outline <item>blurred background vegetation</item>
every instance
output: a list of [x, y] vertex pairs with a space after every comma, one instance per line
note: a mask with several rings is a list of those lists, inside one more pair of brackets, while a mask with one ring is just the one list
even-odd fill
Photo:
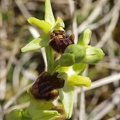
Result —
[[[89, 26], [92, 31], [91, 45], [96, 46], [102, 48], [105, 53], [104, 59], [99, 63], [95, 65], [89, 65], [85, 73], [86, 75], [90, 77], [93, 82], [91, 88], [87, 89], [83, 88], [85, 92], [84, 93], [80, 87], [75, 88], [75, 96], [74, 111], [71, 120], [108, 120], [115, 120], [120, 119], [120, 0], [51, 0], [53, 10], [55, 17], [60, 16], [64, 20], [65, 24], [65, 29], [68, 35], [74, 33], [76, 37], [76, 41], [81, 32]], [[27, 19], [32, 16], [40, 19], [44, 19], [44, 0], [0, 0], [0, 120], [5, 119], [6, 114], [7, 114], [14, 109], [21, 108], [26, 108], [29, 104], [29, 96], [26, 91], [28, 87], [37, 77], [45, 68], [45, 64], [42, 55], [41, 50], [33, 51], [25, 53], [21, 53], [21, 48], [29, 42], [35, 37], [38, 37], [41, 32], [37, 27], [28, 24]]]

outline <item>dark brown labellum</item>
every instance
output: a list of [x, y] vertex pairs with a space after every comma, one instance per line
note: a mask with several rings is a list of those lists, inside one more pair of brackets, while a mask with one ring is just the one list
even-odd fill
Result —
[[37, 79], [33, 85], [32, 86], [30, 90], [32, 94], [35, 98], [36, 99], [49, 101], [50, 100], [54, 100], [56, 97], [57, 99], [57, 97], [59, 93], [57, 89], [62, 88], [64, 85], [64, 79], [60, 78], [57, 78], [58, 73], [57, 72], [52, 75], [49, 75], [51, 74], [47, 72], [43, 72]]
[[73, 33], [70, 37], [66, 37], [65, 32], [66, 31], [59, 30], [51, 32], [50, 37], [51, 35], [51, 41], [50, 39], [49, 45], [58, 53], [64, 53], [64, 51], [66, 48], [68, 46], [72, 44], [74, 44], [74, 35]]

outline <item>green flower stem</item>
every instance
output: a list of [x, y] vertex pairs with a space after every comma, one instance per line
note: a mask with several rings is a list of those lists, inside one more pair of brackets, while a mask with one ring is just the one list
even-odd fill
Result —
[[59, 64], [59, 60], [58, 60], [54, 61], [54, 63], [52, 65], [51, 70], [50, 68], [51, 74], [52, 74], [61, 67]]
[[52, 74], [51, 68], [52, 68], [54, 61], [54, 52], [50, 46], [46, 46], [45, 48], [47, 61], [47, 71]]

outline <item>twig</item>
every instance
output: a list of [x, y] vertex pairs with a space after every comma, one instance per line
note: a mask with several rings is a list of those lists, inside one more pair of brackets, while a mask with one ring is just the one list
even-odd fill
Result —
[[120, 119], [120, 115], [116, 115], [116, 116], [109, 119], [107, 120], [119, 120]]
[[74, 1], [70, 0], [68, 0], [70, 11], [71, 16], [72, 20], [72, 30], [75, 36], [75, 41], [74, 39], [75, 43], [77, 43], [78, 37], [77, 24], [75, 12], [75, 6]]
[[120, 80], [120, 73], [116, 73], [118, 74], [111, 75], [107, 77], [103, 78], [92, 83], [92, 86], [89, 88], [84, 88], [85, 91], [99, 87], [104, 85], [109, 84], [116, 81]]
[[79, 115], [79, 120], [86, 120], [85, 107], [85, 94], [82, 86], [81, 85], [81, 90], [80, 103], [80, 108], [79, 112], [80, 110]]
[[28, 19], [31, 15], [27, 9], [25, 5], [24, 5], [22, 0], [15, 0], [15, 2], [18, 7], [26, 19]]
[[3, 113], [4, 115], [9, 113], [10, 112], [16, 109], [22, 109], [28, 107], [30, 102], [25, 102], [27, 103], [24, 103], [17, 105], [11, 107], [3, 111]]
[[27, 91], [26, 90], [33, 84], [31, 84], [27, 86], [22, 89], [13, 97], [6, 103], [5, 104], [3, 107], [4, 110], [6, 110], [10, 105], [14, 103], [19, 96], [23, 93]]
[[[91, 113], [90, 116], [92, 116], [92, 120], [99, 120], [103, 118], [109, 111], [115, 107], [115, 105], [118, 105], [120, 101], [120, 88], [116, 89], [116, 90], [112, 95], [110, 99], [106, 100], [101, 104], [94, 109]], [[106, 104], [107, 105], [104, 104], [105, 102]]]
[[[80, 93], [80, 105], [79, 116], [79, 120], [86, 120], [86, 115], [85, 102], [85, 96], [84, 87], [82, 85], [80, 88], [81, 95]], [[83, 76], [87, 76], [88, 70], [88, 65], [87, 67], [83, 73], [82, 74]]]
[[115, 63], [107, 62], [101, 62], [96, 65], [97, 66], [101, 66], [99, 67], [107, 68], [120, 71], [120, 65]]
[[117, 23], [119, 16], [119, 11], [120, 7], [119, 9], [120, 5], [120, 0], [118, 0], [116, 4], [115, 5], [112, 15], [112, 19], [109, 26], [107, 28], [105, 33], [102, 37], [100, 41], [101, 42], [98, 42], [96, 46], [98, 47], [102, 47], [107, 40], [109, 40], [109, 39], [111, 36], [112, 32], [114, 29]]
[[96, 29], [102, 25], [108, 22], [111, 18], [113, 9], [101, 19], [97, 22], [92, 24], [89, 26], [91, 30], [95, 30]]
[[87, 20], [84, 21], [78, 28], [78, 33], [81, 33], [85, 28], [89, 27], [90, 22], [91, 23], [98, 17], [102, 10], [103, 5], [108, 1], [106, 0], [99, 0], [99, 1], [95, 9], [94, 10], [87, 19]]
[[[92, 83], [92, 86], [89, 88], [84, 87], [84, 91], [87, 91], [101, 86], [112, 83], [112, 82], [120, 80], [120, 73], [116, 73], [118, 74], [111, 75], [107, 77], [100, 79]], [[77, 88], [76, 87], [75, 92], [79, 93], [81, 91], [79, 90], [81, 89]]]

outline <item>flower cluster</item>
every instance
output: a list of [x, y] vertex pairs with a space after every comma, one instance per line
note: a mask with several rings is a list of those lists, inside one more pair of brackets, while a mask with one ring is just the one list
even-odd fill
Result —
[[[45, 0], [45, 20], [40, 20], [31, 16], [28, 20], [29, 24], [33, 24], [40, 28], [43, 32], [43, 34], [33, 40], [24, 47], [22, 48], [22, 52], [25, 52], [38, 49], [45, 47], [46, 52], [47, 64], [47, 71], [40, 74], [40, 75], [34, 83], [28, 90], [28, 93], [32, 96], [29, 108], [28, 109], [28, 113], [30, 116], [30, 120], [32, 119], [36, 120], [40, 119], [41, 120], [53, 120], [60, 116], [61, 115], [57, 111], [53, 110], [54, 106], [53, 101], [54, 100], [59, 96], [62, 103], [66, 118], [70, 118], [72, 114], [74, 97], [74, 86], [83, 86], [90, 87], [91, 85], [91, 81], [88, 77], [82, 76], [81, 75], [85, 69], [88, 63], [89, 64], [93, 64], [98, 62], [101, 61], [104, 55], [103, 51], [99, 48], [93, 47], [89, 45], [90, 40], [91, 36], [91, 30], [88, 28], [84, 30], [78, 40], [77, 44], [74, 44], [74, 34], [70, 35], [72, 36], [67, 37], [64, 28], [64, 24], [63, 20], [59, 17], [58, 16], [55, 22], [51, 7], [50, 0]], [[55, 60], [54, 59], [54, 53], [56, 52], [60, 55], [59, 59]]]

